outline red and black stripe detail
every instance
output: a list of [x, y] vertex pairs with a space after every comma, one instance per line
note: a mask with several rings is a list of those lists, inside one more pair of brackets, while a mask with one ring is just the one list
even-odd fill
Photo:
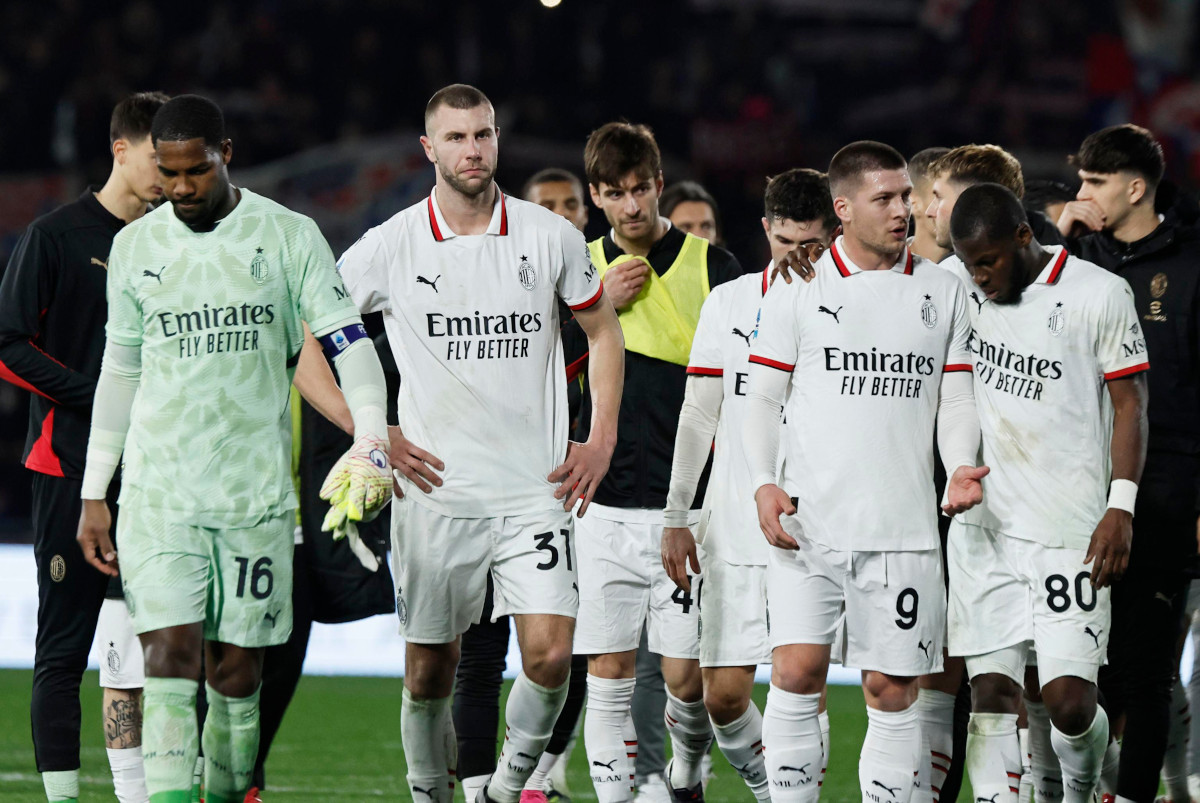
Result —
[[1050, 273], [1047, 278], [1046, 284], [1057, 284], [1068, 256], [1067, 249], [1064, 247], [1055, 261]]
[[568, 305], [572, 311], [579, 311], [588, 309], [597, 303], [603, 294], [604, 288], [601, 280], [600, 285], [594, 295], [585, 301], [575, 305]]
[[766, 366], [789, 373], [794, 371], [795, 365], [786, 363], [755, 355], [749, 356], [749, 362]]
[[1148, 361], [1140, 364], [1104, 374], [1105, 381], [1110, 381], [1122, 378], [1143, 372], [1148, 371], [1150, 367]]

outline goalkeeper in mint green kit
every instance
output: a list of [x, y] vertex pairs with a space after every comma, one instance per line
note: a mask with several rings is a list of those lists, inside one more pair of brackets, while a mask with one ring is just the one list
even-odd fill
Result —
[[[312, 220], [230, 183], [227, 168], [232, 152], [219, 107], [194, 94], [172, 99], [156, 114], [151, 131], [167, 203], [119, 233], [109, 258], [107, 344], [95, 397], [78, 539], [88, 561], [109, 575], [119, 570], [104, 493], [123, 453], [119, 572], [145, 656], [143, 750], [151, 803], [190, 801], [194, 763], [203, 738], [207, 803], [240, 803], [250, 783], [258, 746], [258, 696], [264, 647], [284, 643], [290, 634], [293, 532], [297, 502], [291, 481], [289, 388], [304, 338], [303, 321], [332, 356], [355, 424], [355, 445], [333, 468], [321, 492], [334, 505], [326, 524], [361, 553], [354, 522], [370, 519], [390, 500], [384, 379], [378, 358], [340, 281], [330, 249]], [[202, 738], [198, 733], [194, 708], [204, 651], [209, 711]]]

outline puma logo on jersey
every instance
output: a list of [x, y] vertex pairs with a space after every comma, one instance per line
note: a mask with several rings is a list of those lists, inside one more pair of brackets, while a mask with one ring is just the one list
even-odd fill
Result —
[[821, 305], [818, 309], [819, 312], [829, 314], [835, 321], [840, 324], [840, 321], [838, 316], [843, 306], [841, 306], [835, 311], [830, 309], [825, 306]]
[[1085, 626], [1084, 633], [1092, 637], [1098, 649], [1098, 638], [1099, 632], [1102, 632], [1102, 628], [1098, 633], [1093, 631], [1090, 626]]
[[594, 760], [592, 762], [593, 767], [594, 766], [604, 767], [611, 771], [614, 769], [613, 766], [618, 759], [614, 759], [607, 763]]
[[1161, 600], [1165, 604], [1169, 606], [1172, 604], [1171, 598], [1165, 594], [1161, 592], [1155, 592], [1155, 600]]
[[970, 298], [977, 304], [977, 313], [981, 313], [982, 307], [986, 300], [987, 299], [980, 299], [976, 291], [972, 291], [970, 294]]
[[90, 264], [99, 266], [107, 270], [108, 267], [106, 262], [94, 257], [89, 260]]
[[161, 286], [161, 275], [165, 270], [167, 266], [163, 266], [157, 274], [147, 269], [143, 269], [143, 277], [152, 277], [156, 279]]
[[276, 624], [278, 615], [282, 612], [277, 610], [274, 614], [270, 613], [264, 613], [264, 621], [269, 621], [270, 625], [273, 628]]
[[887, 791], [890, 796], [895, 797], [897, 792], [900, 790], [900, 787], [893, 788], [889, 787], [878, 781], [873, 780], [871, 785], [877, 786]]
[[437, 287], [437, 283], [440, 279], [440, 273], [433, 281], [429, 280], [422, 276], [418, 275], [416, 279], [417, 282], [426, 284], [432, 287], [435, 293], [439, 293]]
[[748, 347], [750, 346], [750, 341], [751, 337], [754, 333], [754, 329], [750, 334], [743, 333], [740, 329], [735, 327], [732, 330], [731, 334], [738, 336], [744, 339]]
[[918, 647], [925, 655], [927, 659], [930, 657], [929, 652], [929, 648], [933, 642], [925, 643], [919, 640], [918, 643]]

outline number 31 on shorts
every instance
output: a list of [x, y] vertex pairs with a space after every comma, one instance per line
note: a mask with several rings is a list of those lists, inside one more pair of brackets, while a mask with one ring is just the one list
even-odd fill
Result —
[[[537, 570], [547, 571], [556, 567], [560, 561], [559, 547], [554, 546], [555, 532], [546, 532], [533, 535], [536, 549], [547, 553], [545, 559], [536, 565]], [[565, 558], [565, 566], [568, 571], [573, 571], [570, 541], [570, 529], [562, 528], [558, 531], [563, 540], [563, 554]]]

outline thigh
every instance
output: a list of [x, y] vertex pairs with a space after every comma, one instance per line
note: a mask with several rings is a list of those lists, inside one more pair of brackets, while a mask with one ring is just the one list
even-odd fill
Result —
[[785, 550], [773, 547], [769, 550], [766, 583], [767, 609], [766, 623], [772, 649], [791, 644], [831, 645], [843, 621], [844, 609], [844, 590], [849, 554], [826, 549], [801, 538], [799, 551]]
[[581, 519], [575, 519], [575, 542], [579, 564], [577, 579], [579, 590], [579, 606], [573, 651], [580, 654], [595, 655], [629, 652], [637, 649], [649, 606], [650, 585], [641, 550], [636, 540], [635, 525], [586, 515]]
[[1111, 622], [1111, 588], [1094, 589], [1090, 581], [1090, 565], [1083, 564], [1085, 549], [1049, 547], [1026, 541], [1022, 546], [1024, 553], [1022, 564], [1032, 595], [1033, 646], [1036, 651], [1040, 683], [1043, 687], [1055, 678], [1070, 675], [1096, 683], [1099, 668], [1106, 660]]
[[204, 634], [207, 640], [246, 649], [266, 647], [285, 643], [291, 635], [294, 537], [294, 514], [290, 512], [247, 528], [211, 530], [213, 572]]
[[[650, 593], [647, 617], [647, 641], [650, 652], [668, 658], [695, 660], [699, 658], [700, 621], [699, 600], [703, 593], [703, 573], [692, 575], [690, 566], [686, 567], [691, 585], [688, 590], [680, 589], [670, 578], [662, 564], [660, 546], [662, 525], [651, 525], [644, 535], [648, 548], [643, 557], [645, 570], [650, 579]], [[703, 562], [703, 547], [698, 547], [699, 556]]]
[[766, 624], [766, 566], [732, 564], [716, 559], [708, 559], [703, 566], [703, 575], [698, 581], [697, 605], [700, 612], [700, 665], [705, 668], [750, 666], [770, 662], [770, 648]]
[[126, 505], [117, 524], [120, 568], [125, 601], [137, 634], [205, 622], [211, 569], [211, 536], [207, 531], [176, 522], [156, 509], [142, 506]]
[[577, 562], [572, 514], [559, 508], [537, 513], [494, 519], [492, 576], [494, 584], [494, 615], [554, 615], [575, 619], [579, 606], [579, 591], [577, 583]]
[[492, 560], [490, 537], [494, 519], [463, 519], [446, 517], [408, 498], [393, 502], [392, 521], [393, 572], [396, 585], [396, 607], [400, 633], [408, 642], [435, 645], [453, 642], [474, 623], [480, 620], [486, 596], [488, 568]]
[[845, 590], [846, 634], [843, 664], [898, 677], [909, 677], [941, 671], [946, 602], [940, 551], [932, 549], [921, 551], [853, 553], [853, 565]]
[[1033, 637], [1029, 623], [1032, 601], [1028, 584], [1022, 574], [1015, 567], [1007, 547], [1013, 539], [974, 525], [965, 525], [955, 521], [951, 525], [948, 541], [949, 588], [947, 612], [948, 654], [958, 656], [981, 655], [1026, 642]]
[[141, 689], [144, 685], [144, 664], [142, 650], [124, 599], [106, 599], [101, 608], [96, 633], [96, 641], [100, 649], [100, 687], [113, 689]]

